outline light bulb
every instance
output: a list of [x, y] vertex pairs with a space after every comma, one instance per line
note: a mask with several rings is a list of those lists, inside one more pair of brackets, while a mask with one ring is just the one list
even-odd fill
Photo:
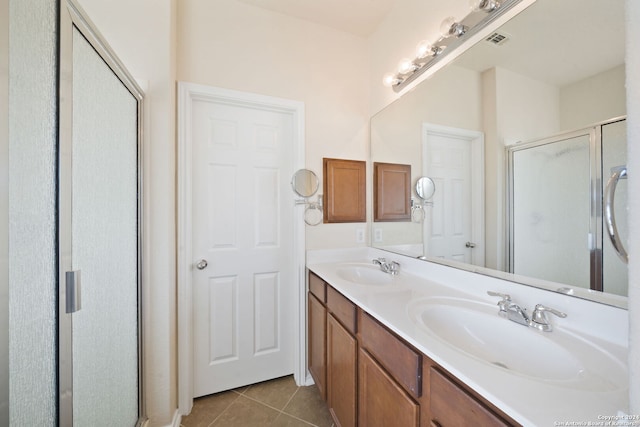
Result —
[[383, 80], [383, 85], [387, 87], [391, 87], [391, 86], [399, 84], [401, 81], [394, 73], [388, 73], [384, 75]]
[[442, 23], [440, 28], [442, 37], [446, 38], [452, 36], [459, 37], [463, 35], [467, 30], [469, 28], [460, 23], [452, 16], [445, 19]]
[[470, 0], [469, 4], [471, 11], [480, 11], [491, 12], [497, 9], [501, 4], [499, 0]]
[[398, 66], [398, 70], [400, 74], [406, 74], [415, 71], [418, 67], [414, 64], [412, 60], [407, 58], [403, 58], [400, 62]]
[[469, 10], [471, 11], [475, 11], [480, 10], [480, 4], [481, 4], [483, 0], [469, 0]]
[[442, 21], [442, 23], [440, 29], [441, 36], [446, 38], [447, 37], [451, 36], [451, 30], [453, 25], [457, 23], [455, 17], [451, 16]]
[[423, 59], [427, 57], [433, 56], [433, 46], [425, 40], [422, 40], [416, 47], [416, 57], [420, 59]]

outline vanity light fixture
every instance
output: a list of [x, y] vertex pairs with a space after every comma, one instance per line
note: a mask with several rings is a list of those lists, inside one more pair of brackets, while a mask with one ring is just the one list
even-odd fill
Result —
[[472, 35], [476, 33], [489, 24], [522, 0], [470, 0], [470, 12], [461, 20], [457, 20], [453, 17], [449, 17], [442, 21], [440, 38], [433, 43], [423, 40], [417, 45], [414, 59], [402, 59], [397, 72], [387, 73], [383, 78], [383, 85], [392, 88], [395, 92], [399, 92], [411, 82], [443, 58], [445, 53], [460, 45]]

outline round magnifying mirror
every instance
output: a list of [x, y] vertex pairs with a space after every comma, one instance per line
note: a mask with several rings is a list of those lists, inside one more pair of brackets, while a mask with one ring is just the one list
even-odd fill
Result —
[[415, 188], [416, 193], [421, 199], [426, 200], [430, 199], [434, 195], [435, 191], [435, 183], [431, 178], [427, 177], [422, 177], [417, 180]]
[[313, 171], [306, 169], [300, 169], [294, 173], [292, 180], [292, 187], [295, 193], [302, 197], [310, 197], [314, 195], [318, 189], [319, 183], [318, 177], [316, 175]]

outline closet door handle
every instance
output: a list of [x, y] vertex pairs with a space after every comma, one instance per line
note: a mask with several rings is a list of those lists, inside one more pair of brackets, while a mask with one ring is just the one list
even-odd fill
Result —
[[204, 259], [202, 259], [196, 263], [196, 268], [199, 270], [203, 270], [208, 267], [208, 262]]
[[604, 210], [606, 227], [608, 235], [615, 250], [620, 259], [626, 264], [628, 264], [628, 256], [620, 237], [617, 229], [614, 208], [614, 201], [616, 188], [619, 180], [627, 178], [627, 166], [618, 166], [611, 169], [612, 174], [607, 183], [604, 196], [605, 202]]

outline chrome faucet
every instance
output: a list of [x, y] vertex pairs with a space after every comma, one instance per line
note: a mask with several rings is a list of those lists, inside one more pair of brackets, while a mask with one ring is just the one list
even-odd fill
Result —
[[547, 317], [546, 313], [550, 313], [562, 318], [566, 318], [567, 314], [559, 311], [555, 309], [547, 307], [541, 304], [537, 304], [533, 312], [530, 322], [530, 326], [546, 332], [549, 332], [553, 329]]
[[383, 272], [388, 273], [392, 275], [396, 275], [399, 273], [400, 265], [399, 263], [395, 261], [387, 262], [385, 258], [377, 258], [372, 260], [373, 264], [378, 265]]
[[540, 304], [536, 305], [530, 319], [527, 313], [527, 310], [512, 302], [510, 295], [491, 291], [487, 291], [488, 295], [502, 298], [497, 304], [499, 308], [499, 315], [517, 323], [546, 332], [552, 331], [552, 326], [547, 317], [546, 313], [551, 313], [559, 317], [563, 318], [567, 317], [567, 314]]

